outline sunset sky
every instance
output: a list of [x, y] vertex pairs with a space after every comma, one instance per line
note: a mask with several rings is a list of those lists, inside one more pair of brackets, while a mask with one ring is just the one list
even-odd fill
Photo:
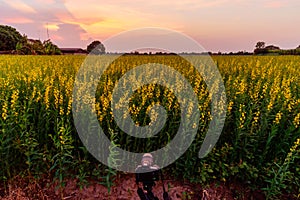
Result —
[[47, 39], [47, 26], [49, 31], [49, 36], [52, 41], [60, 47], [80, 47], [85, 48], [93, 40], [97, 39], [102, 41], [120, 32], [143, 27], [159, 27], [171, 29], [186, 34], [194, 39], [203, 46], [206, 50], [215, 52], [219, 51], [226, 52], [244, 50], [252, 52], [257, 41], [264, 41], [268, 44], [273, 44], [279, 46], [284, 49], [295, 48], [300, 45], [300, 19], [299, 15], [300, 7], [300, 0], [294, 0], [188, 0], [184, 1], [170, 0], [154, 0], [150, 1], [130, 0], [113, 0], [109, 1], [91, 0], [0, 0], [0, 24], [10, 25], [14, 27], [20, 32], [27, 35], [31, 38], [44, 40]]

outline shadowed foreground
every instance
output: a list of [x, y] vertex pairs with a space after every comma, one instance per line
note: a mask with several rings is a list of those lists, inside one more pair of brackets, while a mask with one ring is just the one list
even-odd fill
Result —
[[[20, 178], [17, 178], [10, 183], [7, 188], [0, 187], [0, 199], [5, 200], [20, 200], [43, 199], [55, 200], [58, 199], [70, 200], [81, 199], [91, 200], [95, 199], [108, 200], [125, 200], [129, 199], [134, 200], [140, 200], [136, 192], [137, 188], [134, 175], [121, 175], [116, 181], [109, 194], [106, 187], [94, 181], [89, 182], [88, 186], [83, 186], [81, 190], [77, 184], [79, 182], [76, 179], [68, 180], [63, 188], [59, 188], [57, 184], [48, 179], [44, 179], [39, 181], [31, 181]], [[204, 188], [199, 185], [170, 180], [166, 180], [165, 185], [172, 200], [193, 199], [207, 200], [214, 199], [224, 199], [228, 200], [239, 199], [252, 199], [261, 200], [265, 198], [262, 192], [255, 191], [253, 192], [249, 189], [245, 188], [238, 184], [231, 184], [231, 186], [223, 184], [217, 185], [213, 184]], [[153, 189], [154, 194], [158, 196], [161, 200], [163, 191], [159, 181]]]

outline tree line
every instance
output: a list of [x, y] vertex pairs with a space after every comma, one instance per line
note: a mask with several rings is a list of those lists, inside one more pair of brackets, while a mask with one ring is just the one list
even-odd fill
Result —
[[[61, 55], [62, 53], [61, 49], [56, 45], [49, 39], [42, 42], [41, 40], [37, 39], [29, 39], [26, 35], [22, 35], [14, 28], [10, 26], [4, 25], [0, 25], [0, 53], [7, 54], [31, 55]], [[101, 42], [96, 40], [90, 43], [87, 47], [87, 52], [93, 54], [105, 54], [105, 47]]]
[[269, 54], [276, 55], [300, 55], [300, 44], [297, 48], [293, 49], [279, 49], [281, 48], [273, 45], [270, 45], [266, 46], [266, 43], [262, 41], [258, 41], [256, 45], [254, 50], [254, 54], [259, 55], [271, 55]]
[[0, 25], [0, 51], [7, 53], [17, 54], [24, 55], [59, 55], [62, 53], [61, 52], [57, 45], [53, 44], [50, 39], [46, 40], [42, 42], [39, 40], [28, 39], [26, 35], [21, 35], [15, 28], [8, 26], [4, 25]]
[[[62, 54], [62, 50], [49, 39], [42, 42], [42, 41], [34, 39], [28, 39], [27, 35], [22, 35], [14, 28], [10, 26], [4, 25], [0, 25], [0, 53], [7, 53], [25, 55], [58, 55]], [[294, 49], [283, 50], [276, 46], [272, 45], [266, 46], [265, 42], [259, 41], [256, 45], [253, 53], [244, 51], [226, 53], [218, 52], [219, 53], [206, 52], [203, 54], [214, 55], [268, 55], [300, 55], [300, 45]], [[86, 52], [92, 54], [100, 55], [101, 54], [105, 54], [105, 46], [99, 41], [97, 40], [90, 43], [87, 47]], [[132, 52], [127, 54], [141, 55], [139, 52]], [[166, 55], [165, 53], [159, 52], [153, 55]], [[200, 54], [198, 53], [191, 53], [194, 54]], [[143, 53], [144, 55], [149, 53]]]

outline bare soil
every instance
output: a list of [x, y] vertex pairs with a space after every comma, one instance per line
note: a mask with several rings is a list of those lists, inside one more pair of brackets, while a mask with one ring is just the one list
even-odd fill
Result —
[[[59, 187], [58, 183], [46, 178], [40, 180], [20, 178], [16, 178], [6, 185], [6, 187], [0, 185], [0, 200], [29, 200], [33, 199], [50, 200], [77, 200], [81, 199], [90, 200], [98, 199], [103, 200], [140, 200], [136, 192], [138, 187], [135, 182], [135, 178], [134, 174], [123, 174], [118, 177], [114, 183], [114, 185], [109, 193], [107, 188], [95, 180], [89, 181], [87, 185], [82, 187], [78, 185], [79, 181], [76, 179], [70, 179], [65, 183], [64, 187]], [[266, 198], [261, 191], [251, 191], [250, 189], [239, 184], [212, 184], [209, 186], [203, 187], [200, 185], [177, 181], [165, 180], [165, 187], [169, 194], [172, 200], [192, 199], [190, 200], [228, 200], [245, 199], [262, 200]], [[153, 187], [153, 193], [160, 199], [162, 199], [163, 190], [161, 180]]]

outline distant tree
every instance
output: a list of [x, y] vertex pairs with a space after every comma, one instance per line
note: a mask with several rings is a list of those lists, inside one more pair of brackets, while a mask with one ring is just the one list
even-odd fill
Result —
[[255, 49], [261, 49], [265, 48], [265, 42], [260, 41], [258, 42], [257, 43], [255, 47], [257, 48]]
[[0, 25], [0, 51], [6, 51], [15, 50], [16, 48], [17, 43], [22, 40], [22, 36], [15, 28], [8, 26], [4, 25]]
[[279, 47], [272, 45], [268, 45], [270, 46], [266, 46], [265, 49], [270, 50], [280, 50], [280, 47]]
[[257, 42], [257, 43], [254, 50], [254, 54], [265, 54], [269, 51], [266, 49], [265, 48], [265, 42], [261, 41]]
[[34, 55], [41, 55], [45, 54], [44, 49], [43, 43], [39, 40], [35, 40], [31, 39], [31, 41], [30, 39], [31, 43], [29, 43], [31, 47], [31, 54]]
[[26, 35], [23, 35], [23, 37], [16, 45], [16, 50], [14, 51], [13, 52], [20, 55], [28, 55], [32, 54], [32, 46], [28, 43], [28, 39]]
[[27, 36], [23, 36], [24, 39], [17, 43], [15, 52], [16, 54], [25, 55], [60, 55], [61, 53], [60, 49], [54, 44], [50, 40], [45, 40], [43, 43], [39, 40], [32, 39], [28, 39]]
[[87, 48], [88, 53], [90, 53], [98, 55], [105, 54], [105, 48], [103, 44], [99, 41], [94, 41], [88, 45]]
[[60, 49], [59, 49], [57, 45], [53, 44], [49, 38], [48, 40], [46, 40], [43, 42], [44, 54], [49, 55], [60, 55], [62, 54]]
[[13, 52], [17, 54], [26, 55], [43, 55], [44, 53], [44, 47], [41, 41], [39, 40], [32, 39], [28, 39], [26, 35], [23, 36], [24, 39], [20, 40], [16, 45], [16, 50], [14, 51]]
[[257, 54], [255, 55], [260, 54], [267, 54], [268, 52], [268, 50], [264, 48], [259, 48], [261, 49], [258, 48], [254, 50], [254, 54]]

